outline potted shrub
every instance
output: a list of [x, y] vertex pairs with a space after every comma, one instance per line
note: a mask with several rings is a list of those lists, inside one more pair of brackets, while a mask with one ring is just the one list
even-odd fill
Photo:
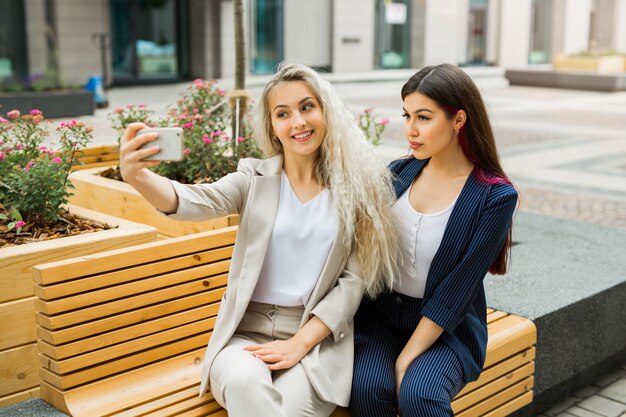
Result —
[[[249, 124], [245, 123], [238, 138], [231, 138], [226, 132], [229, 120], [228, 102], [224, 90], [219, 89], [214, 80], [206, 80], [197, 79], [169, 109], [168, 114], [162, 118], [155, 118], [145, 105], [131, 105], [115, 109], [110, 116], [113, 127], [117, 129], [120, 135], [130, 123], [137, 121], [156, 126], [181, 126], [184, 130], [185, 158], [181, 161], [163, 162], [153, 168], [159, 174], [184, 183], [210, 182], [235, 170], [239, 159], [246, 157], [260, 157], [261, 153], [250, 136]], [[76, 189], [69, 201], [73, 204], [155, 226], [163, 237], [172, 237], [235, 225], [238, 221], [238, 216], [227, 216], [223, 218], [199, 222], [172, 220], [161, 215], [137, 192], [129, 185], [121, 181], [118, 168], [106, 169], [88, 169], [72, 173], [71, 178]]]
[[[58, 153], [42, 145], [42, 139], [48, 135], [48, 124], [40, 110], [34, 110], [23, 116], [15, 109], [0, 119], [0, 333], [0, 373], [5, 376], [0, 384], [0, 406], [37, 396], [39, 384], [34, 305], [34, 294], [31, 271], [33, 265], [156, 240], [157, 234], [154, 228], [86, 210], [66, 204], [72, 188], [68, 175], [81, 150], [91, 138], [91, 128], [76, 122], [63, 122], [57, 129], [61, 146]], [[80, 224], [94, 233], [77, 234]]]

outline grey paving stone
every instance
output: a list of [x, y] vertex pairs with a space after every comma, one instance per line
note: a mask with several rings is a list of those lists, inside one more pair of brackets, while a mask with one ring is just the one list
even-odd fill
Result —
[[569, 408], [568, 412], [577, 417], [606, 417], [605, 415], [596, 413], [579, 407], [574, 407], [570, 409]]
[[626, 404], [626, 377], [623, 377], [605, 388], [598, 392], [598, 394], [616, 401]]
[[626, 404], [622, 403], [597, 395], [590, 398], [579, 403], [577, 407], [597, 413], [603, 416], [610, 417], [620, 417], [626, 410]]
[[565, 400], [559, 403], [544, 413], [551, 417], [556, 417], [561, 415], [561, 414], [580, 402], [581, 400], [575, 397], [570, 397]]

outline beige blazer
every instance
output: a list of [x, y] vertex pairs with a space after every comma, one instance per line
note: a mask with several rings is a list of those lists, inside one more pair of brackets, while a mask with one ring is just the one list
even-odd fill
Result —
[[[240, 224], [232, 257], [227, 290], [222, 300], [214, 330], [205, 354], [200, 391], [201, 395], [207, 390], [212, 363], [219, 352], [231, 338], [239, 324], [250, 301], [259, 276], [273, 228], [278, 208], [283, 157], [276, 156], [265, 160], [244, 159], [239, 162], [238, 171], [230, 174], [211, 184], [184, 185], [171, 181], [179, 197], [178, 211], [169, 217], [190, 220], [202, 220], [236, 213], [240, 214]], [[301, 361], [311, 383], [323, 400], [345, 407], [349, 403], [353, 363], [353, 319], [363, 294], [363, 285], [354, 261], [348, 266], [349, 255], [339, 231], [318, 281], [306, 305], [300, 326], [304, 325], [314, 314], [331, 329], [332, 334], [312, 349]]]

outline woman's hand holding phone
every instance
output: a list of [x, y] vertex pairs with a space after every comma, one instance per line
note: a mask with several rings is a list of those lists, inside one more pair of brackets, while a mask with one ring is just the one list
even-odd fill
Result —
[[160, 147], [152, 145], [160, 133], [156, 132], [141, 134], [140, 130], [149, 128], [145, 123], [131, 123], [123, 133], [120, 145], [120, 169], [123, 179], [132, 186], [156, 208], [164, 213], [172, 213], [176, 211], [178, 204], [178, 198], [169, 180], [147, 169], [159, 163], [159, 160], [146, 160], [160, 152]]

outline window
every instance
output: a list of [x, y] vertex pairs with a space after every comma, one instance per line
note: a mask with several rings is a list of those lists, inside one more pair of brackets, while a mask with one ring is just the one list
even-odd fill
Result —
[[0, 43], [0, 81], [7, 79], [17, 81], [24, 81], [28, 74], [25, 23], [24, 0], [0, 0]]

